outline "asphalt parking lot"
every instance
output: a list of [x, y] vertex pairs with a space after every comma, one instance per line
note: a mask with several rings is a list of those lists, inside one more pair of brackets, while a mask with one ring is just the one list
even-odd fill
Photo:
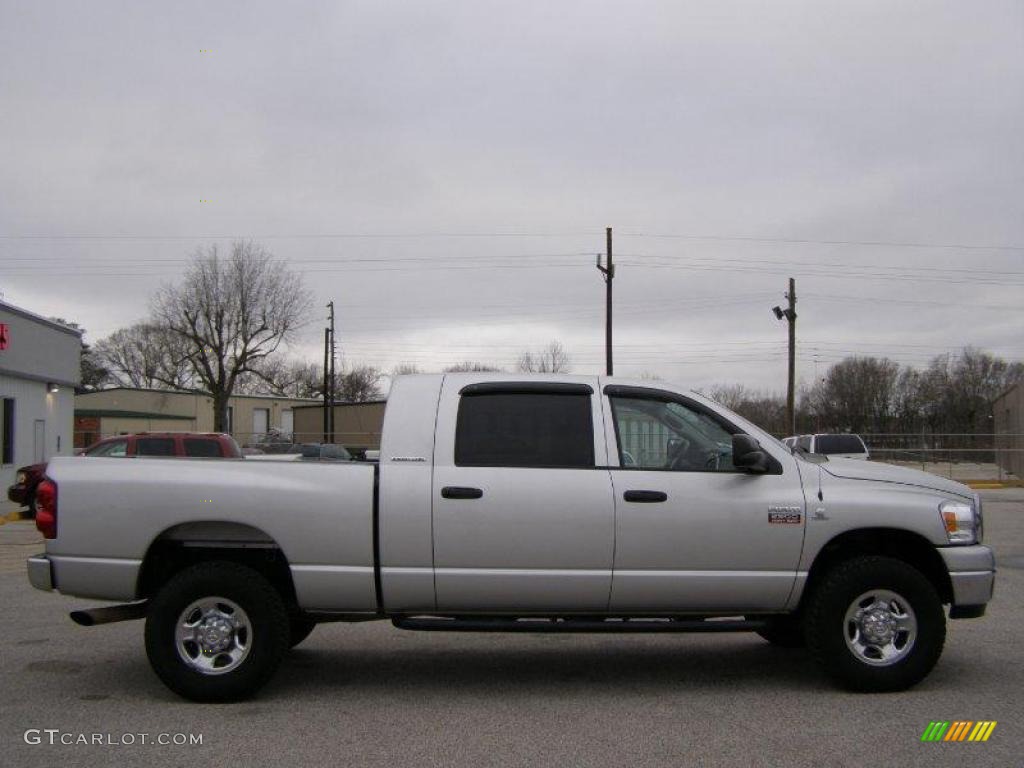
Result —
[[[87, 602], [31, 590], [24, 576], [24, 558], [42, 548], [30, 522], [0, 525], [0, 593], [5, 614], [0, 681], [0, 738], [6, 766], [184, 765], [641, 766], [905, 766], [928, 765], [1015, 766], [1024, 763], [1024, 642], [1024, 490], [985, 491], [986, 539], [996, 549], [999, 566], [996, 595], [984, 620], [951, 622], [946, 650], [936, 670], [918, 687], [902, 694], [858, 695], [832, 690], [803, 652], [775, 649], [754, 635], [605, 636], [487, 635], [402, 632], [385, 623], [323, 625], [287, 659], [276, 679], [253, 701], [230, 705], [197, 705], [180, 700], [164, 688], [150, 670], [143, 650], [141, 621], [85, 629], [71, 623], [66, 612]], [[124, 742], [130, 734], [201, 734], [202, 745], [123, 744], [67, 744], [25, 741], [29, 728]], [[996, 720], [998, 725], [987, 743], [922, 743], [919, 739], [930, 720]]]

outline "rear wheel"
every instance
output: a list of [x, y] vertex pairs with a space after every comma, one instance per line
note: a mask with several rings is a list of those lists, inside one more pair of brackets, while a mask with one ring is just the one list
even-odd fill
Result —
[[931, 671], [942, 652], [946, 633], [945, 616], [940, 599], [933, 585], [918, 571], [902, 561], [884, 557], [867, 556], [853, 559], [836, 566], [815, 589], [808, 602], [806, 636], [811, 652], [833, 680], [848, 689], [862, 691], [899, 691], [915, 685]]
[[290, 643], [290, 627], [287, 610], [279, 593], [262, 575], [252, 569], [230, 562], [217, 561], [197, 564], [178, 573], [154, 597], [149, 608], [145, 632], [147, 654], [154, 671], [169, 689], [188, 699], [207, 702], [240, 700], [249, 696], [267, 682], [276, 670]]

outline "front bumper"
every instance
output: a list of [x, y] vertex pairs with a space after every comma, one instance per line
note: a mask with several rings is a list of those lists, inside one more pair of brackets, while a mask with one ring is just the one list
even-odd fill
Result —
[[31, 585], [37, 589], [48, 591], [53, 591], [52, 563], [45, 553], [28, 558], [27, 565], [28, 579]]
[[989, 547], [982, 545], [959, 547], [943, 547], [939, 549], [949, 573], [953, 591], [953, 608], [984, 606], [992, 599], [994, 588], [995, 564], [994, 554]]

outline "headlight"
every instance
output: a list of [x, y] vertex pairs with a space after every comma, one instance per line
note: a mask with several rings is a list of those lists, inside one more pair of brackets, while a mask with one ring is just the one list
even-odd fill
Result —
[[25, 472], [17, 472], [16, 477], [16, 484], [25, 484], [27, 481], [27, 476]]
[[939, 505], [939, 510], [950, 544], [974, 544], [978, 538], [979, 521], [976, 516], [974, 506], [968, 503], [957, 501], [945, 501]]

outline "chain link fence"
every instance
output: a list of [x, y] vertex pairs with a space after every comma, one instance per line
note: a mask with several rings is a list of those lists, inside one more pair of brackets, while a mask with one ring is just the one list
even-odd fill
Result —
[[1005, 433], [925, 433], [919, 434], [877, 433], [861, 435], [868, 447], [872, 460], [912, 467], [960, 481], [1019, 482], [1022, 478], [1021, 468], [1024, 464], [1024, 435]]

